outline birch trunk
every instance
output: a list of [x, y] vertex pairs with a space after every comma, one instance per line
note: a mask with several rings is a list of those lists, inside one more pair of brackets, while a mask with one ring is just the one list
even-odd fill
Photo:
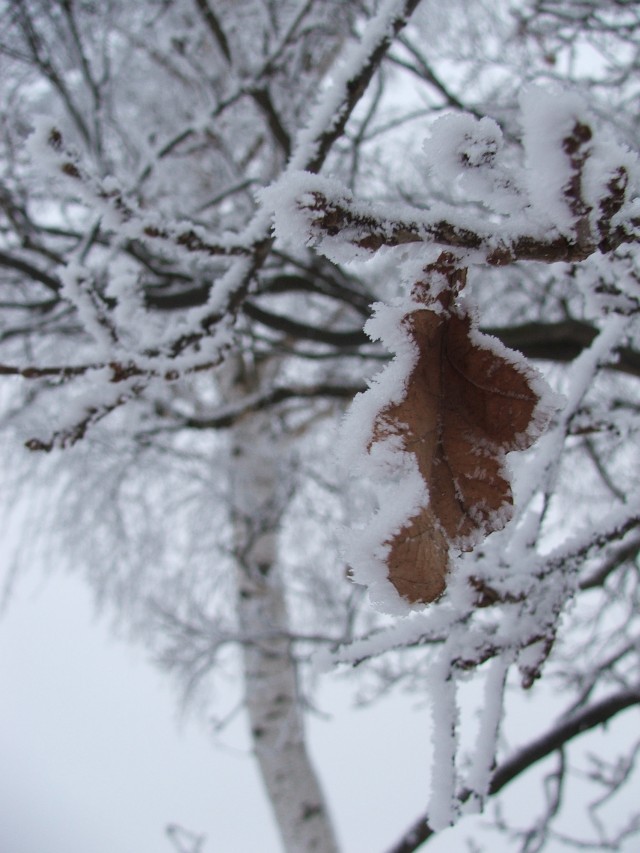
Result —
[[286, 499], [286, 471], [282, 471], [282, 457], [278, 452], [278, 438], [267, 418], [255, 414], [235, 427], [233, 443], [233, 515], [237, 569], [237, 609], [240, 628], [249, 641], [243, 646], [245, 697], [254, 751], [287, 853], [337, 853], [338, 848], [326, 803], [307, 749], [298, 686], [297, 666], [292, 654], [284, 586], [278, 570], [278, 527]]

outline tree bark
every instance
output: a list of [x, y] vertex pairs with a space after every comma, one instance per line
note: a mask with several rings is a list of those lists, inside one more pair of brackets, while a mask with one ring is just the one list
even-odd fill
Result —
[[[288, 853], [337, 853], [338, 848], [325, 800], [306, 745], [296, 662], [292, 655], [285, 592], [278, 570], [278, 531], [281, 515], [288, 498], [286, 477], [277, 437], [274, 433], [272, 416], [258, 413], [243, 420], [235, 427], [232, 442], [232, 504], [237, 572], [237, 610], [240, 629], [247, 641], [243, 647], [245, 699], [254, 751], [282, 838], [283, 848]], [[235, 390], [244, 394], [252, 390], [246, 376], [235, 382]]]

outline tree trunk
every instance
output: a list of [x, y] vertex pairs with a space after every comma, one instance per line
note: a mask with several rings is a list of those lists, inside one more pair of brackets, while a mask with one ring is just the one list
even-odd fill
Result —
[[[286, 853], [335, 853], [338, 848], [327, 806], [307, 749], [298, 687], [297, 666], [292, 656], [285, 593], [277, 568], [278, 530], [281, 514], [287, 499], [286, 469], [277, 447], [284, 449], [268, 420], [257, 415], [241, 422], [234, 431], [232, 452], [233, 478], [232, 506], [237, 566], [237, 606], [240, 629], [249, 642], [243, 646], [245, 695], [254, 751], [281, 834]], [[250, 390], [244, 382], [243, 394]]]

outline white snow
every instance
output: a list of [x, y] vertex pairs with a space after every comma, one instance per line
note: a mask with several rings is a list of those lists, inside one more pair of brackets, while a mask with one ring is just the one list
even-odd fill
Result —
[[543, 221], [547, 221], [569, 237], [573, 234], [574, 218], [564, 193], [572, 175], [571, 165], [567, 154], [563, 149], [563, 141], [569, 137], [578, 123], [591, 127], [592, 119], [582, 98], [576, 93], [558, 89], [551, 91], [546, 87], [531, 85], [524, 89], [520, 99], [522, 115], [523, 142], [526, 162], [527, 187], [534, 211]]

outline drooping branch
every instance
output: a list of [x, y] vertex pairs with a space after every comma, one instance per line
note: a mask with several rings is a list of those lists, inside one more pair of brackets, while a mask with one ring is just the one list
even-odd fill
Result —
[[599, 701], [577, 712], [520, 750], [497, 767], [493, 775], [490, 787], [490, 794], [496, 794], [531, 766], [562, 747], [581, 734], [606, 723], [621, 712], [640, 703], [640, 689], [622, 691]]
[[[493, 774], [489, 789], [489, 796], [495, 795], [513, 780], [518, 778], [533, 765], [570, 743], [578, 736], [607, 722], [626, 709], [640, 704], [640, 688], [633, 690], [625, 690], [597, 702], [561, 720], [547, 731], [500, 764]], [[417, 850], [435, 834], [428, 822], [428, 815], [420, 817], [404, 835], [402, 839], [391, 848], [387, 853], [413, 853]], [[465, 803], [472, 793], [468, 789], [460, 792], [458, 800]]]

